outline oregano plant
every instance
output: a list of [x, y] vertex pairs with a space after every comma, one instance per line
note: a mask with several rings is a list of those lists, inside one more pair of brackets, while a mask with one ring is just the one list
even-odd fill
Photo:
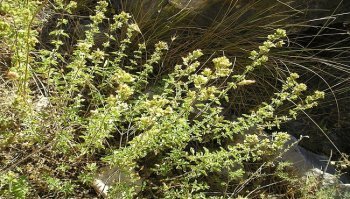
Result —
[[[77, 6], [77, 2], [57, 0], [50, 2], [7, 0], [0, 7], [2, 13], [0, 27], [6, 33], [0, 33], [0, 37], [12, 52], [11, 63], [6, 79], [6, 87], [0, 89], [6, 91], [9, 102], [0, 105], [3, 111], [0, 116], [1, 144], [2, 150], [0, 193], [6, 197], [28, 198], [40, 196], [47, 197], [53, 193], [58, 197], [79, 197], [92, 191], [92, 184], [104, 166], [114, 170], [106, 181], [110, 181], [106, 198], [121, 198], [153, 197], [160, 198], [209, 198], [213, 189], [217, 197], [227, 197], [229, 192], [235, 197], [243, 193], [238, 188], [253, 175], [246, 166], [252, 162], [263, 167], [280, 163], [276, 160], [289, 137], [288, 133], [279, 131], [280, 124], [295, 119], [299, 113], [316, 106], [318, 101], [325, 96], [320, 90], [305, 96], [306, 85], [298, 82], [299, 75], [293, 72], [281, 83], [281, 87], [268, 101], [256, 105], [256, 109], [248, 113], [231, 117], [224, 115], [225, 103], [231, 100], [230, 91], [245, 88], [256, 82], [249, 74], [268, 63], [270, 51], [281, 49], [287, 36], [285, 30], [279, 29], [267, 36], [265, 41], [247, 56], [251, 62], [239, 72], [233, 58], [223, 55], [207, 56], [205, 50], [196, 49], [182, 58], [182, 62], [170, 67], [172, 70], [154, 82], [155, 68], [162, 64], [171, 45], [161, 40], [153, 45], [142, 42], [142, 32], [130, 14], [123, 12], [112, 16], [108, 11], [108, 1], [98, 0], [94, 15], [89, 17], [89, 22], [82, 38], [77, 39], [70, 52], [65, 52], [65, 39], [73, 39], [66, 28]], [[37, 17], [41, 9], [49, 9], [58, 13], [53, 28], [49, 31], [50, 45], [45, 46], [36, 45], [39, 38], [36, 28], [40, 23]], [[286, 105], [291, 105], [287, 113], [278, 111]], [[96, 36], [104, 31], [102, 42]], [[17, 155], [21, 159], [13, 160], [12, 155]], [[217, 179], [219, 185], [210, 179]], [[247, 191], [254, 188], [246, 186]], [[273, 131], [267, 134], [266, 129]], [[24, 153], [15, 150], [20, 148]]]

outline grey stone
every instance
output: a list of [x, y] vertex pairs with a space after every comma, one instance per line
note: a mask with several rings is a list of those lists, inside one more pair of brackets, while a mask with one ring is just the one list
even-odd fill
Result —
[[[349, 177], [345, 176], [340, 176], [342, 177], [337, 176], [337, 172], [335, 168], [331, 165], [329, 161], [329, 157], [322, 155], [316, 154], [310, 151], [309, 151], [302, 147], [295, 144], [285, 153], [284, 153], [281, 159], [282, 161], [286, 161], [292, 163], [296, 172], [299, 176], [304, 177], [312, 176], [317, 178], [321, 180], [323, 186], [327, 186], [340, 185], [341, 189], [350, 191], [349, 185], [343, 183], [349, 183], [350, 181]], [[297, 139], [291, 135], [291, 138], [287, 145], [290, 145], [297, 142]]]
[[40, 96], [38, 100], [36, 101], [34, 106], [35, 110], [39, 112], [48, 107], [50, 104], [49, 98], [44, 96]]
[[[142, 184], [142, 179], [139, 180], [135, 182], [131, 181], [130, 176], [125, 173], [120, 169], [117, 167], [112, 168], [108, 167], [103, 167], [105, 168], [100, 169], [99, 173], [94, 180], [92, 185], [96, 192], [101, 196], [105, 198], [107, 198], [110, 187], [119, 182], [121, 182], [132, 185], [137, 188], [140, 188]], [[122, 197], [124, 196], [120, 195], [116, 197], [119, 198], [124, 198]], [[140, 190], [136, 190], [137, 193]]]

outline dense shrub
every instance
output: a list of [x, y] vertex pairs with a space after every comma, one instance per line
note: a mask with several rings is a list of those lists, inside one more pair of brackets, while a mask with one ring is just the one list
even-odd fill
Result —
[[[77, 6], [74, 1], [55, 0], [50, 6], [48, 2], [12, 0], [3, 2], [0, 7], [1, 51], [9, 53], [10, 60], [7, 64], [1, 85], [1, 111], [0, 115], [1, 145], [1, 165], [0, 192], [2, 196], [10, 198], [57, 197], [85, 197], [93, 195], [91, 185], [100, 168], [106, 166], [119, 171], [117, 175], [127, 176], [128, 180], [115, 182], [109, 192], [110, 198], [154, 197], [165, 198], [188, 198], [253, 196], [270, 191], [288, 193], [281, 188], [265, 190], [264, 185], [269, 184], [268, 179], [281, 180], [293, 186], [299, 186], [286, 171], [286, 164], [278, 161], [278, 157], [283, 153], [289, 134], [279, 131], [280, 124], [295, 119], [298, 113], [316, 106], [318, 100], [325, 96], [320, 90], [305, 96], [306, 84], [296, 82], [299, 76], [295, 73], [290, 74], [269, 101], [263, 103], [251, 112], [237, 116], [223, 114], [224, 104], [230, 100], [228, 92], [239, 88], [243, 89], [256, 82], [248, 75], [268, 63], [269, 52], [282, 48], [287, 33], [279, 28], [270, 34], [263, 43], [248, 55], [250, 62], [237, 74], [234, 58], [222, 55], [205, 59], [203, 50], [194, 50], [183, 57], [181, 63], [167, 67], [172, 69], [168, 73], [151, 80], [155, 74], [154, 67], [161, 67], [169, 48], [177, 37], [169, 38], [170, 42], [159, 41], [152, 47], [140, 41], [141, 30], [130, 14], [123, 12], [107, 17], [107, 1], [99, 1], [82, 38], [77, 40], [74, 46], [66, 46], [65, 42], [70, 36], [67, 32], [69, 17]], [[56, 23], [50, 31], [50, 42], [47, 46], [39, 45], [38, 36], [41, 23], [38, 16], [48, 11], [60, 13]], [[102, 40], [96, 41], [105, 23]], [[268, 135], [263, 129], [274, 131]], [[287, 113], [278, 111], [287, 107]]]

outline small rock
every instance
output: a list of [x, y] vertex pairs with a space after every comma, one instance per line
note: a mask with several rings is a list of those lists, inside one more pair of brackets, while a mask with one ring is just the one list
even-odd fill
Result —
[[[136, 188], [140, 188], [142, 184], [142, 180], [139, 180], [135, 182], [130, 181], [130, 176], [129, 176], [116, 167], [112, 168], [108, 167], [103, 167], [105, 168], [100, 169], [100, 173], [95, 179], [92, 185], [96, 192], [103, 197], [106, 198], [108, 197], [108, 192], [109, 188], [119, 182], [127, 183], [127, 184], [135, 186]], [[122, 198], [121, 194], [120, 196], [117, 196], [117, 198]], [[135, 190], [137, 191], [135, 192], [139, 191], [141, 190]]]
[[44, 96], [40, 96], [36, 103], [35, 104], [35, 110], [39, 112], [48, 107], [50, 103], [49, 98]]

